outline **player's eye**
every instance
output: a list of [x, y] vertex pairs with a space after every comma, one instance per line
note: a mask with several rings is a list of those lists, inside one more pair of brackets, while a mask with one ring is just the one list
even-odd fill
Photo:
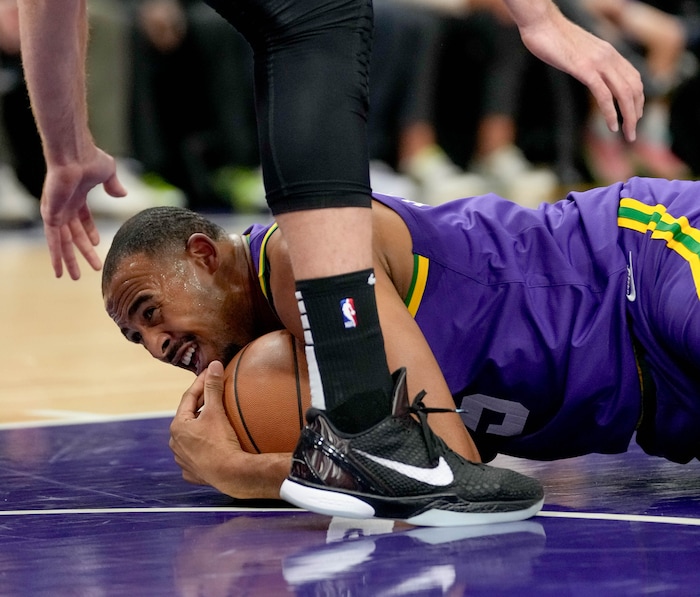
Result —
[[155, 311], [155, 307], [150, 307], [146, 309], [145, 309], [143, 313], [143, 319], [150, 322], [153, 318]]

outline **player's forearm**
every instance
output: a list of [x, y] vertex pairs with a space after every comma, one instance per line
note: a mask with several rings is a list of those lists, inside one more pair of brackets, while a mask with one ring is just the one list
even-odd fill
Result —
[[239, 453], [234, 460], [222, 463], [221, 469], [217, 472], [216, 479], [211, 484], [221, 492], [238, 499], [280, 499], [279, 491], [282, 483], [289, 473], [291, 462], [291, 453], [249, 454]]
[[79, 160], [85, 148], [91, 146], [86, 103], [85, 66], [88, 29], [86, 0], [19, 0], [21, 41], [24, 70], [33, 110], [42, 139], [48, 163], [66, 163]]
[[513, 18], [522, 32], [523, 28], [542, 24], [562, 16], [557, 6], [550, 0], [504, 0]]

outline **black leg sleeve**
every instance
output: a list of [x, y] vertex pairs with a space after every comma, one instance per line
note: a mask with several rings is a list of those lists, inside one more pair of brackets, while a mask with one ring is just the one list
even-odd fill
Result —
[[244, 35], [254, 50], [256, 107], [260, 150], [268, 203], [274, 214], [327, 207], [370, 207], [367, 136], [368, 82], [372, 32], [372, 0], [207, 0], [210, 4]]

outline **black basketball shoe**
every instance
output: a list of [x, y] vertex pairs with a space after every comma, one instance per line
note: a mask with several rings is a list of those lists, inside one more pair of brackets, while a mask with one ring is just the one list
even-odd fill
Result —
[[424, 526], [452, 526], [523, 520], [536, 514], [543, 506], [543, 489], [537, 481], [513, 471], [470, 462], [449, 449], [427, 424], [427, 413], [438, 410], [425, 407], [422, 401], [424, 393], [420, 393], [409, 407], [405, 368], [394, 373], [393, 413], [368, 430], [355, 434], [344, 434], [335, 429], [323, 411], [311, 408], [307, 413], [307, 422], [293, 455], [291, 473], [280, 488], [282, 498], [297, 506], [321, 514], [354, 518], [387, 518]]

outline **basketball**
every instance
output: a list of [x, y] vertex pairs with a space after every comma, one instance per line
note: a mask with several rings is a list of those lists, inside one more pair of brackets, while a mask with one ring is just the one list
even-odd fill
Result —
[[281, 330], [264, 335], [245, 346], [226, 367], [224, 379], [224, 405], [228, 418], [236, 433], [243, 450], [250, 453], [293, 452], [305, 421], [304, 415], [310, 404], [310, 392], [304, 348], [287, 330]]

